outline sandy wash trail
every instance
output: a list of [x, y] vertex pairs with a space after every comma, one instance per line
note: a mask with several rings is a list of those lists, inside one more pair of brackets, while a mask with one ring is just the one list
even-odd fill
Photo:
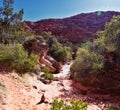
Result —
[[[54, 99], [62, 99], [66, 101], [66, 102], [72, 100], [72, 99], [81, 100], [85, 101], [89, 103], [88, 110], [105, 110], [106, 105], [110, 104], [108, 100], [112, 100], [111, 104], [112, 103], [119, 101], [120, 103], [120, 99], [118, 96], [117, 99], [114, 97], [109, 97], [109, 95], [106, 96], [102, 95], [96, 95], [89, 93], [89, 88], [85, 88], [79, 84], [71, 80], [65, 78], [67, 77], [69, 72], [70, 66], [73, 63], [71, 62], [69, 63], [64, 65], [63, 68], [62, 72], [53, 76], [57, 77], [61, 79], [57, 81], [52, 81], [52, 83], [50, 84], [45, 84], [38, 80], [36, 75], [26, 75], [24, 79], [28, 82], [22, 83], [19, 78], [13, 78], [12, 79], [11, 74], [0, 74], [0, 82], [4, 84], [6, 87], [7, 88], [6, 95], [4, 98], [4, 103], [0, 104], [0, 110], [47, 110], [50, 108], [51, 104]], [[37, 105], [36, 105], [40, 100], [43, 93], [45, 94], [46, 100], [49, 103], [44, 103]], [[16, 73], [11, 73], [14, 74]], [[76, 88], [77, 87], [79, 88]]]

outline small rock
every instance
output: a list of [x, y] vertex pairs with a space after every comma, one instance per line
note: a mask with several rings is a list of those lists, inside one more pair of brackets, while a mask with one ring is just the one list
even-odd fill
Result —
[[64, 84], [62, 83], [58, 83], [57, 86], [64, 86]]
[[46, 92], [46, 90], [41, 90], [41, 92]]
[[47, 79], [39, 79], [45, 84], [49, 84], [53, 81]]
[[37, 86], [34, 85], [33, 88], [36, 89], [37, 89]]

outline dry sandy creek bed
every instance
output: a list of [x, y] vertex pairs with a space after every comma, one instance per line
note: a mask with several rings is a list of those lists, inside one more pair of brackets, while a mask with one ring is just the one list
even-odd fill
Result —
[[[66, 101], [66, 102], [71, 100], [73, 99], [85, 101], [89, 104], [88, 109], [89, 110], [107, 110], [106, 107], [107, 106], [110, 104], [115, 104], [120, 102], [120, 97], [116, 96], [104, 95], [91, 94], [93, 93], [89, 92], [89, 88], [86, 88], [82, 86], [76, 82], [72, 81], [73, 80], [66, 79], [67, 74], [68, 76], [70, 65], [72, 63], [66, 64], [65, 64], [61, 73], [60, 74], [56, 74], [55, 77], [57, 77], [61, 80], [55, 81], [51, 81], [53, 82], [49, 84], [45, 84], [38, 80], [36, 75], [26, 75], [24, 79], [28, 80], [22, 82], [20, 78], [14, 78], [18, 76], [15, 75], [15, 73], [9, 74], [5, 74], [1, 73], [0, 76], [0, 83], [4, 84], [6, 88], [5, 93], [5, 95], [3, 95], [2, 100], [0, 103], [0, 110], [47, 110], [50, 108], [51, 104], [54, 99], [62, 99]], [[48, 103], [44, 103], [37, 105], [36, 105], [40, 100], [43, 93], [44, 93], [47, 102], [50, 102]], [[2, 94], [0, 90], [0, 95]]]

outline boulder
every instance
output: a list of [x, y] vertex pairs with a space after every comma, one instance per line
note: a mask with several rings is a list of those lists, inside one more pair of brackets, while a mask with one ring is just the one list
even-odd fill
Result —
[[39, 55], [40, 57], [39, 61], [40, 65], [40, 67], [43, 67], [43, 65], [49, 67], [51, 73], [56, 73], [60, 72], [62, 68], [62, 64], [58, 62], [51, 57], [47, 56], [48, 48], [47, 44], [43, 42], [38, 41], [40, 40], [33, 39], [31, 40], [26, 40], [24, 43], [24, 48], [30, 53], [28, 54], [34, 53]]
[[52, 63], [48, 60], [44, 58], [44, 56], [41, 58], [40, 58], [39, 62], [42, 64], [47, 65], [45, 66], [51, 67], [52, 65]]
[[53, 64], [53, 67], [57, 68], [56, 69], [56, 73], [60, 73], [60, 71], [61, 71], [63, 66], [62, 65], [60, 62], [53, 62], [52, 66]]
[[49, 56], [44, 57], [51, 62], [53, 67], [57, 70], [54, 72], [59, 73], [62, 69], [63, 65], [59, 62], [56, 61], [56, 60]]
[[45, 84], [50, 84], [52, 81], [48, 79], [40, 78], [40, 82], [41, 81]]
[[25, 49], [30, 53], [28, 54], [34, 53], [39, 55], [42, 56], [47, 53], [48, 49], [48, 45], [46, 43], [42, 42], [41, 41], [36, 39], [32, 39], [32, 40], [27, 39], [25, 40], [23, 45]]
[[55, 73], [56, 72], [56, 68], [52, 66], [50, 66], [49, 69], [50, 69], [50, 73]]
[[52, 66], [53, 64], [48, 60], [44, 58], [44, 56], [38, 61], [42, 64], [43, 66], [43, 64], [49, 68], [51, 73], [55, 73], [56, 72], [56, 68]]

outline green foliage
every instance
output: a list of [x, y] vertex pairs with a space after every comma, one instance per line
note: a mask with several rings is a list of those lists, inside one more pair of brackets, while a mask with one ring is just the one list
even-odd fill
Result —
[[63, 100], [57, 101], [59, 100], [54, 100], [52, 104], [52, 108], [51, 106], [50, 110], [61, 110], [64, 104], [64, 101]]
[[50, 69], [48, 67], [44, 67], [43, 69], [42, 67], [42, 72], [47, 73], [49, 73]]
[[65, 38], [62, 36], [55, 36], [58, 42], [62, 44], [64, 46], [70, 47], [73, 48], [74, 44], [71, 43], [73, 42], [71, 42], [66, 38]]
[[64, 46], [63, 48], [62, 44], [60, 44], [57, 40], [56, 38], [54, 41], [54, 42], [50, 48], [49, 52], [51, 56], [52, 56], [59, 61], [64, 62], [70, 59], [71, 59], [71, 52], [72, 54], [71, 50], [72, 51], [70, 47], [69, 47]]
[[73, 58], [71, 58], [72, 56], [71, 57], [72, 49], [70, 47], [64, 46], [63, 48], [64, 58], [63, 56], [63, 61], [69, 60]]
[[106, 27], [104, 31], [103, 35], [105, 35], [105, 41], [104, 41], [106, 45], [106, 47], [107, 47], [109, 51], [117, 51], [118, 52], [120, 48], [119, 46], [120, 42], [120, 27], [119, 29], [120, 25], [120, 16], [114, 16], [112, 20], [110, 20], [112, 21], [108, 23], [107, 22]]
[[[86, 78], [91, 78], [89, 77], [95, 78], [103, 73], [107, 74], [110, 67], [108, 67], [108, 63], [111, 67], [113, 71], [113, 67], [112, 67], [113, 65], [115, 70], [115, 66], [118, 69], [120, 69], [120, 45], [119, 47], [120, 43], [120, 16], [114, 16], [110, 23], [107, 23], [104, 31], [102, 31], [97, 33], [99, 37], [100, 38], [98, 38], [92, 42], [88, 42], [82, 45], [80, 49], [78, 51], [76, 59], [71, 67], [71, 76], [77, 80], [80, 81], [85, 79]], [[109, 60], [109, 56], [111, 52], [115, 55], [116, 55], [117, 61], [116, 59], [112, 59], [115, 61], [110, 61]], [[114, 63], [112, 64], [111, 62], [112, 62]]]
[[53, 80], [55, 79], [55, 78], [53, 74], [51, 73], [46, 73], [40, 76], [44, 78], [46, 79]]
[[43, 36], [39, 35], [40, 36], [35, 36], [34, 38], [42, 42], [45, 42], [45, 38], [44, 40]]
[[[105, 41], [104, 43], [105, 37], [106, 36], [102, 36], [99, 38], [94, 40], [93, 44], [91, 45], [92, 51], [94, 51], [100, 54], [104, 54], [102, 53], [107, 52], [107, 48], [105, 46]], [[101, 31], [101, 33], [102, 33], [102, 32]]]
[[25, 52], [21, 44], [17, 44], [16, 46], [9, 45], [9, 46], [1, 44], [0, 47], [0, 65], [6, 65], [18, 71], [19, 72], [23, 73], [24, 72], [33, 72], [37, 70], [38, 70], [37, 63], [39, 57], [37, 55], [31, 54], [29, 57], [28, 54], [26, 51]]
[[78, 50], [77, 57], [76, 59], [71, 67], [71, 71], [73, 72], [75, 80], [77, 78], [78, 80], [81, 79], [85, 78], [89, 75], [97, 76], [98, 75], [101, 73], [102, 73], [104, 65], [103, 57], [99, 54], [98, 54], [95, 52], [91, 52], [87, 49], [85, 48], [81, 48]]
[[71, 56], [72, 50], [70, 46], [72, 44], [69, 45], [68, 41], [60, 37], [52, 35], [51, 32], [44, 32], [40, 35], [43, 36], [44, 39], [47, 44], [48, 44], [49, 48], [48, 54], [50, 54], [53, 58], [57, 60], [57, 61], [64, 62], [72, 58], [72, 54]]
[[120, 16], [113, 16], [113, 20], [112, 18], [111, 22], [107, 23], [105, 27], [105, 30], [103, 31], [98, 32], [99, 39], [98, 37], [97, 42], [99, 41], [100, 45], [105, 47], [108, 51], [118, 51], [120, 48], [119, 46], [120, 42], [120, 27], [119, 29], [120, 25]]
[[26, 32], [22, 30], [22, 31], [20, 30], [23, 25], [22, 24], [24, 23], [19, 23], [22, 21], [22, 17], [24, 12], [22, 8], [18, 13], [15, 12], [14, 14], [13, 6], [14, 0], [3, 0], [3, 5], [0, 9], [0, 20], [1, 18], [0, 23], [1, 21], [0, 26], [0, 42], [6, 44], [10, 43], [14, 40], [15, 42], [18, 38], [18, 36], [22, 38], [24, 36], [20, 36], [24, 33]]
[[22, 16], [24, 12], [22, 8], [18, 13], [13, 13], [13, 8], [14, 0], [3, 0], [3, 7], [0, 8], [0, 15], [2, 19], [2, 20], [4, 23], [4, 24], [8, 26], [9, 25], [14, 24], [21, 21], [22, 20]]
[[114, 106], [110, 105], [109, 107], [108, 105], [108, 110], [116, 110]]
[[75, 100], [71, 101], [71, 110], [87, 110], [87, 103], [86, 103], [82, 101], [78, 101]]
[[10, 26], [10, 30], [9, 30], [6, 32], [2, 31], [0, 34], [0, 43], [8, 44], [12, 44], [23, 43], [24, 40], [30, 36], [31, 36], [31, 33], [27, 30], [25, 30], [25, 23], [18, 23], [20, 24], [15, 24]]
[[113, 16], [113, 20], [112, 18], [111, 22], [107, 23], [104, 31], [101, 32], [99, 36], [101, 37], [99, 38], [103, 38], [103, 41], [102, 41], [104, 45], [104, 47], [105, 47], [107, 52], [111, 52], [115, 54], [113, 55], [116, 55], [116, 60], [114, 61], [115, 65], [114, 63], [114, 68], [119, 69], [120, 69], [120, 45], [119, 47], [120, 43], [120, 16]]
[[24, 23], [19, 23], [15, 24], [12, 26], [11, 26], [10, 30], [11, 28], [11, 32], [6, 40], [6, 42], [10, 43], [8, 44], [13, 43], [11, 44], [23, 43], [23, 42], [25, 39], [31, 37], [29, 36], [33, 36], [32, 35], [29, 31], [25, 29], [25, 25], [27, 25], [23, 22]]
[[52, 108], [51, 106], [50, 110], [87, 110], [87, 103], [80, 101], [75, 101], [75, 100], [70, 102], [70, 104], [66, 104], [63, 100], [57, 101], [59, 100], [54, 100], [52, 104]]
[[10, 45], [8, 46], [1, 44], [0, 45], [0, 64], [4, 64], [8, 66], [11, 65], [11, 64], [14, 59], [14, 47]]
[[118, 105], [109, 105], [107, 110], [119, 110], [120, 108], [120, 104], [116, 104]]
[[54, 80], [55, 78], [53, 74], [51, 72], [50, 74], [50, 69], [48, 67], [44, 67], [42, 70], [42, 72], [46, 73], [40, 76], [43, 77], [46, 79]]
[[22, 77], [21, 77], [16, 73], [10, 73], [10, 77], [17, 80], [19, 82], [24, 82]]

